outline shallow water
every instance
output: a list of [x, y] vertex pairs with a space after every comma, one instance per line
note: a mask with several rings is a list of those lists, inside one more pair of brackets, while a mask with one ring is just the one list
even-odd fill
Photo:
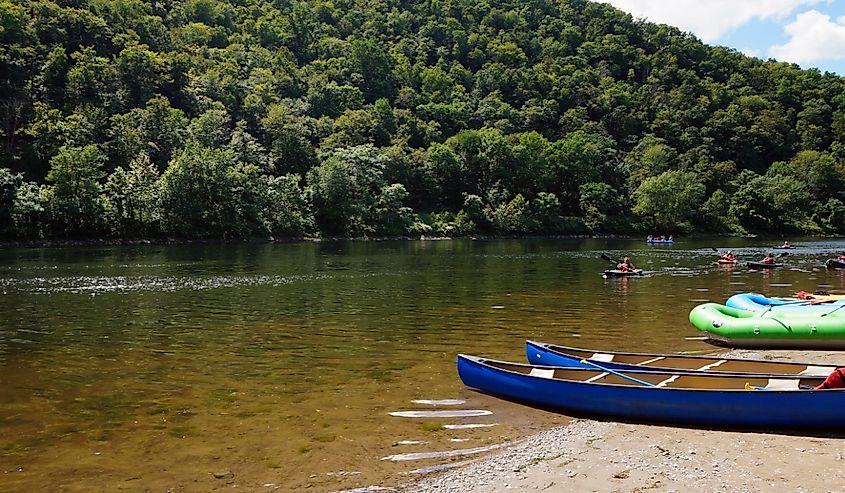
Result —
[[[673, 245], [647, 246], [641, 241], [603, 240], [544, 240], [365, 242], [2, 250], [0, 256], [0, 469], [4, 491], [213, 491], [237, 487], [247, 491], [296, 490], [329, 491], [398, 483], [490, 451], [567, 418], [488, 397], [463, 388], [454, 371], [454, 355], [462, 352], [518, 361], [524, 359], [524, 338], [601, 349], [679, 351], [714, 351], [702, 343], [684, 338], [697, 335], [686, 317], [696, 303], [723, 300], [735, 292], [753, 291], [785, 296], [799, 289], [845, 290], [845, 271], [824, 270], [823, 261], [845, 247], [845, 241], [796, 239], [782, 270], [768, 271], [716, 267], [711, 246], [732, 248], [743, 260], [759, 259], [774, 242], [748, 239], [680, 240]], [[616, 258], [627, 253], [648, 274], [637, 278], [603, 279], [602, 251]]]

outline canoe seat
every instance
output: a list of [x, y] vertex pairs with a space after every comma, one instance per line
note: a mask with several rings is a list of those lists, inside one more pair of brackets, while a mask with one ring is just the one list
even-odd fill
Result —
[[822, 376], [827, 377], [836, 367], [822, 366], [807, 366], [807, 368], [799, 373], [799, 375], [816, 376]]
[[799, 379], [778, 379], [776, 380], [769, 380], [765, 388], [768, 390], [798, 390], [800, 381]]
[[591, 360], [599, 362], [611, 362], [615, 356], [612, 354], [598, 353], [594, 353], [590, 358]]
[[533, 368], [530, 373], [531, 376], [537, 376], [535, 377], [545, 378], [549, 379], [554, 378], [554, 369], [549, 369]]

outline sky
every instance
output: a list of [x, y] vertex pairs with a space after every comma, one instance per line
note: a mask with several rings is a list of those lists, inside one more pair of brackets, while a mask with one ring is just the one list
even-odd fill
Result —
[[750, 56], [795, 63], [804, 68], [816, 68], [845, 76], [845, 0], [600, 0], [624, 11], [631, 13], [634, 18], [643, 18], [656, 23], [669, 24], [692, 33], [705, 43], [733, 48]]

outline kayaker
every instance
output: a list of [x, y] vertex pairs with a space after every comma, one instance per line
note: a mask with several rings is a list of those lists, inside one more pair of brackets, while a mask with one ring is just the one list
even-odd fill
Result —
[[791, 248], [791, 247], [788, 241], [786, 240], [785, 240], [782, 246], [782, 248]]
[[735, 255], [730, 250], [721, 256], [720, 260], [735, 262], [737, 259]]
[[761, 263], [768, 264], [774, 264], [775, 260], [774, 255], [770, 252], [771, 253], [767, 253], [765, 257], [761, 260]]
[[632, 263], [630, 261], [629, 257], [625, 256], [622, 262], [617, 265], [617, 269], [622, 271], [623, 272], [635, 271], [636, 269]]
[[845, 262], [845, 251], [843, 251], [837, 258], [837, 260], [841, 262]]

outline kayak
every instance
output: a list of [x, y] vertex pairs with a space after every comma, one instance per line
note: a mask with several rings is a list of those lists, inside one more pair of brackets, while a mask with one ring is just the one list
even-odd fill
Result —
[[[733, 358], [720, 356], [623, 352], [601, 351], [556, 345], [528, 340], [525, 344], [527, 361], [536, 365], [591, 368], [591, 361], [604, 367], [619, 370], [670, 371], [697, 373], [747, 374], [827, 376], [838, 367], [845, 366], [799, 362], [780, 362], [768, 360]], [[582, 360], [589, 361], [582, 364]]]
[[494, 396], [579, 417], [605, 417], [628, 421], [704, 427], [779, 430], [814, 429], [827, 432], [842, 428], [842, 410], [845, 405], [845, 391], [838, 389], [814, 390], [824, 379], [817, 377], [762, 377], [709, 374], [703, 375], [630, 370], [623, 373], [614, 370], [550, 367], [506, 362], [459, 354], [456, 361], [458, 375], [466, 386]]
[[604, 277], [620, 277], [635, 276], [639, 276], [643, 275], [643, 271], [644, 270], [640, 269], [625, 271], [617, 269], [613, 269], [609, 270], [604, 270]]
[[826, 263], [826, 267], [830, 269], [845, 269], [845, 261], [840, 260], [836, 259], [828, 259]]
[[782, 246], [777, 246], [771, 247], [774, 249], [792, 249], [796, 247], [792, 246], [784, 246], [780, 245]]
[[662, 240], [656, 239], [647, 239], [646, 242], [648, 244], [671, 244], [675, 241], [674, 240], [666, 239]]
[[771, 312], [777, 314], [789, 313], [810, 314], [821, 314], [826, 313], [837, 306], [845, 304], [845, 300], [785, 300], [767, 297], [763, 295], [755, 293], [742, 293], [731, 296], [724, 304], [729, 307], [754, 312]]
[[774, 313], [770, 311], [755, 313], [714, 303], [705, 303], [692, 309], [689, 315], [689, 319], [693, 326], [707, 334], [705, 341], [715, 345], [738, 348], [828, 349], [845, 349], [845, 305], [832, 306], [823, 314]]
[[736, 260], [717, 259], [716, 264], [724, 266], [732, 266], [737, 264], [739, 262]]
[[810, 300], [845, 300], [845, 295], [837, 294], [830, 294], [823, 291], [812, 293], [807, 292], [800, 289], [795, 295], [797, 299]]
[[757, 262], [751, 261], [746, 263], [747, 267], [754, 269], [770, 269], [783, 267], [784, 263], [770, 263], [772, 264], [761, 262]]

